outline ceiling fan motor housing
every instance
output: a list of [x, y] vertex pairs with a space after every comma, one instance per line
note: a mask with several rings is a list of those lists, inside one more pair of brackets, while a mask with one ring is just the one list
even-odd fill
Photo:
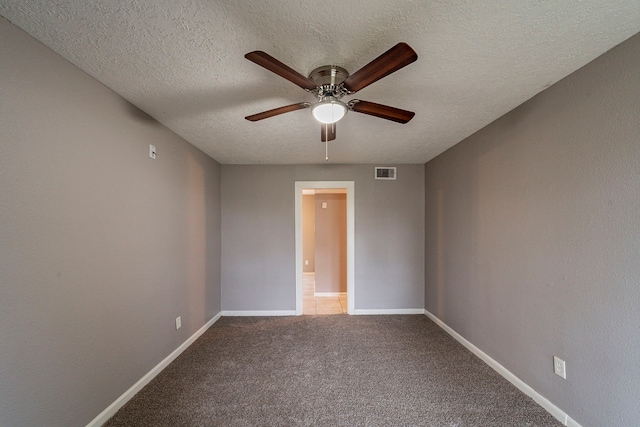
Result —
[[314, 69], [309, 75], [309, 77], [318, 87], [313, 91], [321, 101], [328, 97], [339, 99], [343, 96], [349, 93], [342, 84], [349, 74], [344, 68], [333, 65], [326, 65]]
[[313, 81], [319, 86], [324, 85], [338, 85], [344, 81], [348, 76], [349, 78], [349, 73], [343, 68], [338, 66], [332, 65], [325, 65], [315, 69], [309, 74], [309, 78]]

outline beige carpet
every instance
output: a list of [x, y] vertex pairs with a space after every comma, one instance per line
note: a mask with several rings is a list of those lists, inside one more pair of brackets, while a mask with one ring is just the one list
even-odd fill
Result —
[[424, 316], [357, 316], [338, 315], [267, 318], [245, 318], [223, 317], [116, 414], [105, 426], [449, 426], [558, 426], [562, 425], [533, 401], [504, 379]]

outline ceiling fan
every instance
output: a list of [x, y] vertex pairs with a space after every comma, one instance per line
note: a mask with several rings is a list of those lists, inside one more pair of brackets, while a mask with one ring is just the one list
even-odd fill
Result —
[[306, 77], [264, 52], [260, 51], [254, 51], [244, 55], [247, 59], [288, 80], [318, 97], [317, 103], [302, 102], [273, 109], [245, 117], [248, 121], [257, 121], [285, 113], [307, 108], [311, 108], [313, 116], [321, 123], [321, 141], [326, 142], [336, 139], [336, 123], [349, 111], [366, 114], [404, 124], [410, 121], [416, 113], [372, 102], [355, 99], [351, 100], [346, 103], [340, 100], [343, 96], [352, 94], [417, 60], [417, 53], [407, 43], [399, 43], [351, 75], [344, 68], [333, 65], [327, 65], [315, 69]]

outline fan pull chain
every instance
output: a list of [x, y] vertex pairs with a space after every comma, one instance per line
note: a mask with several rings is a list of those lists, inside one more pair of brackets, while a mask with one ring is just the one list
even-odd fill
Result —
[[326, 140], [325, 143], [325, 160], [327, 163], [329, 159], [328, 158], [328, 140]]

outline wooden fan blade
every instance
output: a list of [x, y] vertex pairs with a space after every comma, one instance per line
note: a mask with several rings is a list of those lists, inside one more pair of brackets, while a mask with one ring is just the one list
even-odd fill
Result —
[[344, 87], [351, 92], [356, 92], [371, 84], [417, 60], [417, 53], [407, 44], [403, 42], [396, 45], [384, 53], [344, 80]]
[[353, 111], [393, 121], [404, 124], [410, 121], [414, 117], [415, 113], [413, 112], [371, 102], [358, 100], [357, 102], [353, 102], [351, 109]]
[[245, 55], [245, 58], [288, 80], [304, 89], [313, 90], [318, 86], [310, 79], [304, 76], [276, 59], [262, 51], [254, 51]]
[[335, 140], [336, 136], [336, 123], [331, 123], [333, 124], [321, 124], [321, 142], [325, 142], [333, 140]]
[[268, 118], [285, 113], [307, 108], [311, 105], [308, 103], [304, 102], [302, 103], [293, 104], [277, 108], [259, 113], [245, 117], [248, 121], [257, 121]]

